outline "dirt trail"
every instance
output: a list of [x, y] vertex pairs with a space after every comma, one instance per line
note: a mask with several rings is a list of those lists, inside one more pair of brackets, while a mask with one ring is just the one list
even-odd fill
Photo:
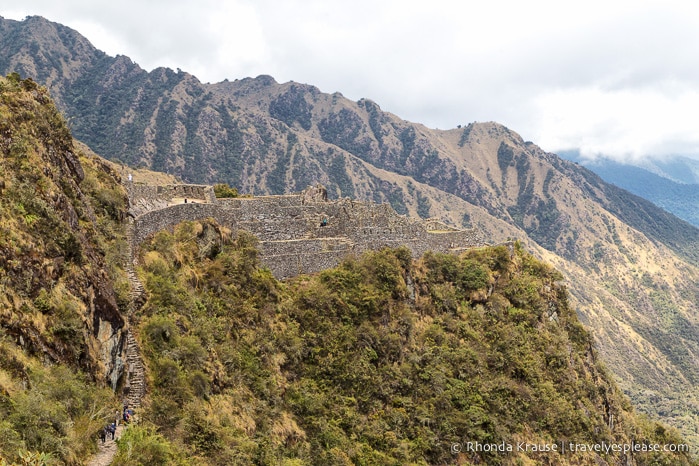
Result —
[[[103, 444], [99, 439], [99, 451], [87, 464], [87, 466], [107, 466], [111, 464], [117, 450], [117, 443], [109, 437]], [[116, 428], [115, 439], [121, 438], [124, 426], [121, 424]]]

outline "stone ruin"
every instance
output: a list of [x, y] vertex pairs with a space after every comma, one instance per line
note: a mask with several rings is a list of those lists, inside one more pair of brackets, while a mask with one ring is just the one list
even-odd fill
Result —
[[485, 245], [482, 235], [475, 229], [459, 230], [434, 220], [424, 221], [400, 215], [389, 205], [345, 199], [327, 200], [327, 190], [321, 185], [311, 186], [299, 194], [230, 198], [216, 198], [212, 186], [191, 185], [149, 186], [130, 183], [127, 187], [130, 203], [131, 226], [130, 241], [133, 250], [148, 236], [164, 229], [169, 229], [182, 222], [212, 218], [233, 231], [244, 230], [258, 237], [261, 263], [280, 279], [303, 273], [312, 273], [336, 266], [347, 256], [387, 247], [407, 246], [415, 258], [429, 250], [448, 253]]

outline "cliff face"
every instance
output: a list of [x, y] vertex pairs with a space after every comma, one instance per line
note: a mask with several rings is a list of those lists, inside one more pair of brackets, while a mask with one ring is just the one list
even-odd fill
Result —
[[13, 75], [0, 79], [0, 414], [3, 420], [0, 436], [0, 460], [24, 461], [37, 451], [62, 464], [79, 464], [97, 447], [93, 440], [117, 405], [113, 390], [122, 386], [124, 378], [125, 321], [121, 312], [129, 301], [128, 278], [119, 265], [124, 263], [127, 251], [122, 224], [126, 209], [126, 196], [118, 181], [118, 175], [101, 159], [75, 144], [66, 124], [44, 89], [32, 82]]
[[97, 380], [109, 380], [116, 385], [120, 376], [119, 358], [122, 342], [121, 332], [125, 323], [118, 309], [123, 297], [114, 287], [124, 283], [115, 261], [124, 245], [120, 224], [125, 211], [125, 193], [117, 183], [117, 176], [104, 163], [77, 150], [65, 123], [45, 91], [29, 80], [23, 81], [12, 77], [0, 81], [1, 100], [0, 105], [0, 149], [2, 156], [0, 163], [0, 281], [2, 288], [0, 326], [6, 335], [31, 354], [52, 363], [59, 363], [84, 370]]

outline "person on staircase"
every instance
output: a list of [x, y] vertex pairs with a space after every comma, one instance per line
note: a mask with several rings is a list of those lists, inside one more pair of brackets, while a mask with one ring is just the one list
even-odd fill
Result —
[[129, 405], [125, 403], [123, 411], [123, 420], [125, 424], [127, 424], [133, 421], [133, 417], [134, 413], [133, 409], [129, 408]]

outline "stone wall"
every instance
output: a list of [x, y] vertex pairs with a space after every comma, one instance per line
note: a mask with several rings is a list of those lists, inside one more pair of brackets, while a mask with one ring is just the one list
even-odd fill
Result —
[[134, 219], [132, 234], [132, 243], [135, 250], [143, 241], [147, 237], [161, 230], [169, 229], [182, 222], [187, 221], [206, 219], [210, 217], [217, 218], [217, 206], [213, 204], [195, 204], [190, 203], [173, 205], [148, 212], [139, 216]]
[[185, 198], [199, 200], [205, 202], [215, 202], [215, 197], [212, 186], [204, 185], [189, 185], [185, 184], [167, 185], [149, 185], [141, 183], [130, 183], [126, 185], [127, 189], [130, 199], [142, 199], [148, 201], [169, 201], [175, 198]]
[[[132, 205], [168, 205], [135, 215], [132, 240], [135, 247], [150, 235], [158, 231], [171, 228], [181, 222], [211, 218], [234, 231], [245, 230], [255, 235], [260, 241], [261, 260], [279, 279], [302, 273], [313, 273], [336, 265], [347, 255], [388, 247], [407, 246], [416, 257], [429, 250], [446, 252], [484, 245], [484, 239], [478, 230], [449, 230], [429, 231], [423, 221], [399, 215], [387, 204], [376, 204], [343, 199], [335, 201], [323, 201], [323, 196], [310, 196], [306, 194], [227, 199], [216, 199], [209, 187], [181, 185], [158, 190], [150, 187], [139, 186], [129, 194], [147, 197], [148, 203], [132, 197]], [[186, 195], [190, 199], [189, 203], [171, 204], [172, 199]], [[191, 199], [197, 199], [200, 203], [192, 203]]]

